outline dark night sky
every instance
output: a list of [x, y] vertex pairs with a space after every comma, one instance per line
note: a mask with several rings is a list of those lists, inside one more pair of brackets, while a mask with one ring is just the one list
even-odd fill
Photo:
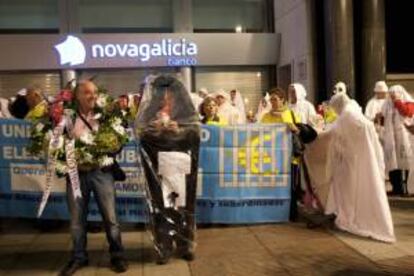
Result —
[[414, 73], [414, 0], [385, 0], [386, 29], [387, 51], [387, 73]]

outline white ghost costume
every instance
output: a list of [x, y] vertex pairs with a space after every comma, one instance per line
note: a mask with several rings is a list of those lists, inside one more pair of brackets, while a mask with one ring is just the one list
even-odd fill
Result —
[[[387, 172], [394, 170], [409, 170], [410, 172], [407, 183], [407, 193], [414, 193], [414, 163], [413, 165], [414, 157], [414, 135], [410, 134], [404, 125], [410, 125], [414, 124], [413, 118], [404, 118], [395, 107], [391, 98], [389, 98], [383, 108], [384, 120], [384, 148], [386, 167]], [[399, 85], [395, 85], [389, 88], [389, 93], [395, 93], [397, 98], [404, 102], [414, 102], [414, 100], [411, 95], [407, 92], [403, 86]]]
[[394, 242], [395, 238], [393, 224], [384, 183], [384, 163], [381, 148], [375, 128], [372, 122], [368, 120], [356, 106], [352, 104], [352, 100], [344, 93], [339, 93], [331, 98], [330, 104], [338, 114], [338, 118], [329, 130], [321, 135], [325, 140], [329, 135], [329, 145], [327, 159], [327, 175], [330, 185], [325, 210], [325, 214], [336, 214], [335, 224], [340, 229], [358, 235], [371, 238], [385, 242]]
[[201, 97], [200, 97], [198, 93], [190, 93], [190, 97], [192, 101], [194, 107], [197, 112], [199, 111], [199, 108], [202, 103], [204, 99]]
[[[347, 93], [347, 87], [345, 83], [343, 82], [339, 82], [335, 84], [333, 92], [333, 96], [337, 94], [341, 94], [341, 93], [345, 94], [349, 97]], [[351, 99], [350, 100], [350, 104], [353, 105], [353, 108], [358, 109], [362, 112], [362, 108], [355, 100]]]
[[239, 114], [239, 118], [238, 120], [239, 124], [245, 124], [246, 122], [246, 114], [244, 102], [243, 98], [240, 92], [236, 89], [236, 93], [234, 99], [231, 99], [231, 104], [237, 109]]
[[[369, 120], [374, 121], [377, 115], [377, 114], [382, 113], [382, 111], [387, 99], [386, 98], [382, 99], [379, 99], [375, 96], [369, 100], [366, 107], [365, 111], [365, 115]], [[384, 92], [387, 93], [388, 91], [388, 87], [384, 81], [378, 81], [375, 85], [374, 92], [376, 93], [380, 92]], [[384, 127], [379, 124], [375, 124], [375, 126], [381, 142], [383, 142], [384, 131]]]
[[[375, 96], [369, 100], [366, 107], [365, 111], [365, 115], [369, 120], [374, 121], [375, 118], [377, 114], [382, 112], [383, 107], [386, 101], [386, 98], [382, 99], [378, 99]], [[378, 81], [375, 86], [374, 91], [375, 93], [382, 92], [388, 92], [388, 88], [385, 82], [383, 81]]]
[[[384, 116], [384, 149], [386, 172], [388, 172], [399, 169], [400, 170], [409, 170], [412, 162], [411, 161], [412, 156], [411, 135], [404, 125], [405, 121], [404, 117], [400, 115], [391, 98], [389, 98], [384, 105], [382, 112]], [[414, 100], [401, 85], [397, 85], [390, 87], [389, 92], [394, 93], [404, 102], [414, 102]]]
[[257, 113], [256, 114], [256, 120], [257, 122], [261, 122], [262, 117], [267, 113], [270, 112], [271, 108], [270, 98], [269, 93], [266, 93], [266, 94], [262, 99], [259, 104]]
[[9, 110], [9, 106], [10, 102], [8, 99], [4, 98], [0, 98], [0, 118], [13, 118]]
[[228, 123], [228, 125], [233, 125], [242, 124], [243, 120], [240, 115], [238, 109], [231, 105], [230, 95], [223, 90], [221, 89], [216, 92], [212, 94], [215, 98], [219, 96], [222, 96], [225, 100], [223, 104], [218, 107], [218, 116], [222, 117], [226, 119]]
[[310, 121], [312, 117], [316, 116], [316, 111], [313, 105], [313, 104], [306, 100], [307, 93], [303, 85], [298, 83], [295, 83], [290, 86], [293, 86], [296, 94], [296, 103], [294, 104], [289, 104], [289, 108], [293, 111], [300, 116], [302, 124], [303, 123], [304, 123], [308, 124]]

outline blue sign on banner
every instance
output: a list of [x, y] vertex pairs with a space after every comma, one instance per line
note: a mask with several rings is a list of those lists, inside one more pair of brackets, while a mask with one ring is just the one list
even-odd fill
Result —
[[[287, 221], [289, 216], [290, 190], [291, 138], [284, 125], [245, 125], [230, 127], [202, 126], [201, 141], [197, 195], [197, 221], [204, 223], [251, 223]], [[35, 217], [45, 182], [46, 171], [44, 160], [32, 157], [26, 150], [30, 135], [30, 125], [26, 122], [18, 120], [0, 120], [0, 217]], [[117, 158], [127, 175], [127, 181], [115, 183], [117, 212], [121, 221], [146, 222], [145, 177], [137, 151], [137, 141], [131, 141], [123, 150]], [[55, 178], [51, 197], [41, 218], [69, 219], [66, 203], [66, 183], [64, 179]], [[96, 204], [93, 200], [89, 209], [89, 220], [101, 219]]]

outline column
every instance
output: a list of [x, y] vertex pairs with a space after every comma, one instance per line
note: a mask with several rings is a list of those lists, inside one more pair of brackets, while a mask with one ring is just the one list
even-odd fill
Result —
[[373, 88], [376, 81], [382, 80], [386, 80], [386, 50], [385, 27], [385, 13], [384, 0], [363, 0], [362, 3], [362, 54], [361, 63], [362, 69], [361, 75], [362, 79], [361, 82], [362, 88], [360, 97], [361, 103], [365, 105], [368, 100], [373, 96]]
[[348, 92], [351, 97], [355, 97], [354, 47], [353, 20], [353, 0], [324, 0], [324, 15], [325, 19], [324, 26], [325, 39], [326, 57], [326, 85], [329, 98], [332, 94], [332, 90], [335, 83], [339, 81], [342, 81], [346, 83], [348, 87]]

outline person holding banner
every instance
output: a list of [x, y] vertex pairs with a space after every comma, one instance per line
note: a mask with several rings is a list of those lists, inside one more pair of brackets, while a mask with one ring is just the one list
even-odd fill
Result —
[[158, 264], [166, 264], [173, 254], [175, 243], [179, 256], [186, 260], [190, 261], [194, 259], [195, 209], [198, 163], [200, 140], [200, 128], [199, 117], [192, 103], [190, 96], [181, 82], [171, 75], [162, 75], [148, 81], [137, 118], [137, 135], [140, 139], [141, 146], [140, 150], [142, 162], [145, 172], [147, 183], [150, 218], [150, 223]]
[[42, 117], [46, 113], [48, 112], [48, 104], [41, 92], [40, 89], [36, 88], [29, 88], [27, 89], [26, 100], [29, 107], [29, 111], [26, 116], [25, 119], [31, 119], [31, 120]]
[[[81, 196], [75, 198], [73, 191], [73, 182], [71, 186], [72, 179], [67, 178], [67, 197], [68, 205], [71, 217], [71, 232], [73, 244], [72, 258], [62, 270], [60, 275], [71, 275], [84, 266], [88, 265], [88, 258], [86, 250], [87, 238], [87, 224], [88, 206], [91, 192], [93, 192], [99, 208], [103, 221], [109, 245], [112, 269], [116, 272], [122, 272], [126, 271], [128, 266], [124, 256], [120, 230], [115, 210], [115, 198], [114, 177], [111, 171], [99, 166], [84, 166], [79, 163], [77, 167], [80, 184], [79, 182]], [[98, 95], [96, 85], [90, 81], [83, 81], [75, 89], [75, 100], [78, 104], [77, 115], [72, 130], [68, 130], [74, 138], [83, 140], [100, 127], [94, 113], [94, 109], [97, 104]]]
[[228, 125], [228, 123], [225, 117], [218, 115], [218, 105], [215, 99], [210, 97], [207, 97], [202, 103], [200, 106], [200, 115], [202, 116], [201, 123], [203, 124], [220, 126], [224, 126]]
[[[280, 88], [273, 88], [269, 93], [270, 96], [271, 110], [262, 117], [261, 123], [269, 124], [282, 123], [287, 125], [290, 130], [294, 133], [298, 133], [299, 131], [295, 124], [301, 122], [300, 116], [295, 113], [287, 107], [286, 102], [286, 96], [284, 91]], [[300, 160], [297, 156], [292, 159], [292, 175], [291, 194], [290, 217], [290, 221], [296, 221], [298, 213], [297, 206], [297, 201], [299, 197], [300, 185], [300, 168], [299, 166]]]

